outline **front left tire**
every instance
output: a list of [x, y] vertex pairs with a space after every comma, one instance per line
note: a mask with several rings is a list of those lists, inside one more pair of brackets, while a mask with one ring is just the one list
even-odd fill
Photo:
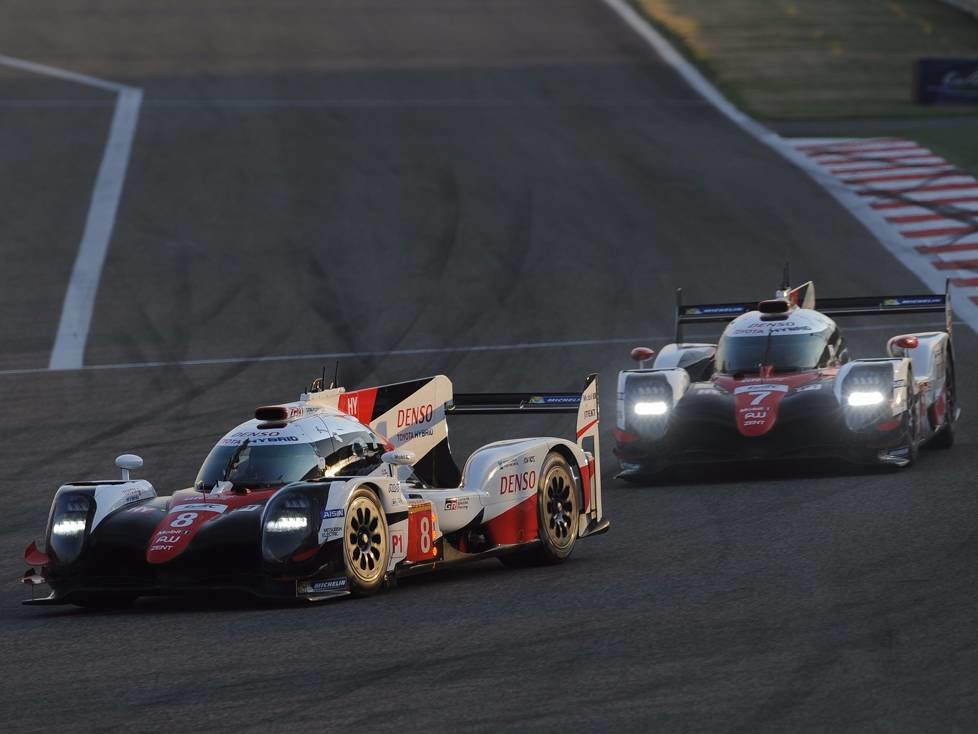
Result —
[[382, 506], [376, 494], [366, 487], [359, 487], [351, 493], [346, 512], [343, 544], [345, 569], [351, 594], [359, 596], [366, 596], [376, 593], [383, 587], [387, 572], [390, 545], [388, 528]]

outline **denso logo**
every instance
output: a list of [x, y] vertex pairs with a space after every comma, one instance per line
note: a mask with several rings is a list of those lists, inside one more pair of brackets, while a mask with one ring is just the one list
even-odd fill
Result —
[[430, 422], [433, 417], [433, 404], [425, 405], [403, 409], [398, 409], [397, 414], [397, 422], [396, 427], [400, 428], [417, 424]]
[[531, 490], [536, 487], [537, 475], [535, 469], [514, 474], [504, 475], [500, 476], [500, 494], [514, 493], [520, 491]]

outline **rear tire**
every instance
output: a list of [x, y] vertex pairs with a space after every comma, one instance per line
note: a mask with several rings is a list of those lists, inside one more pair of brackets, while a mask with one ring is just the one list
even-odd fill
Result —
[[907, 377], [907, 411], [906, 444], [908, 448], [907, 458], [908, 462], [905, 468], [913, 466], [917, 460], [920, 446], [919, 409], [918, 402], [912, 370], [908, 370]]
[[946, 364], [945, 387], [946, 410], [943, 426], [936, 435], [931, 443], [935, 448], [946, 449], [953, 447], [955, 439], [954, 428], [956, 405], [956, 389], [954, 368], [952, 354], [948, 351]]
[[343, 552], [345, 568], [351, 594], [358, 596], [368, 596], [376, 593], [384, 586], [389, 558], [389, 534], [382, 506], [376, 494], [364, 486], [352, 491], [347, 507], [344, 525]]
[[502, 556], [499, 560], [508, 567], [517, 568], [538, 565], [552, 565], [564, 561], [572, 552], [577, 540], [581, 500], [576, 474], [567, 460], [559, 452], [550, 452], [545, 459], [539, 473], [540, 479], [537, 490], [538, 546]]

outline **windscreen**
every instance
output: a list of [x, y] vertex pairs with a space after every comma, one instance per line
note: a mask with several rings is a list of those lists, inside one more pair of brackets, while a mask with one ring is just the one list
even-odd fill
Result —
[[283, 445], [251, 445], [247, 443], [232, 445], [217, 444], [205, 460], [196, 478], [209, 488], [219, 481], [230, 481], [237, 487], [259, 488], [277, 486], [296, 481], [316, 479], [324, 475], [324, 463], [320, 458], [332, 452], [332, 443], [328, 440], [315, 443], [298, 443]]
[[827, 348], [829, 334], [828, 330], [809, 333], [752, 335], [748, 336], [725, 336], [721, 338], [716, 358], [717, 370], [725, 374], [748, 373], [758, 373], [762, 364], [772, 365], [776, 372], [786, 372], [806, 370], [818, 367]]

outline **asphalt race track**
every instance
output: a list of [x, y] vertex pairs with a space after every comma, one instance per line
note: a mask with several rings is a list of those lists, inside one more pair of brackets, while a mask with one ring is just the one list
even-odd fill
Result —
[[[136, 450], [158, 492], [189, 486], [213, 441], [263, 403], [293, 399], [322, 366], [316, 359], [45, 371], [113, 109], [113, 94], [0, 67], [0, 315], [0, 579], [0, 727], [1, 731], [601, 731], [973, 731], [978, 728], [976, 382], [973, 371], [958, 370], [964, 417], [951, 452], [927, 451], [909, 472], [872, 472], [804, 466], [677, 473], [645, 488], [620, 485], [610, 451], [616, 372], [626, 365], [631, 336], [658, 347], [671, 332], [673, 288], [683, 285], [691, 301], [769, 297], [788, 257], [799, 280], [813, 278], [823, 296], [921, 291], [920, 283], [807, 177], [738, 130], [692, 93], [603, 3], [586, 0], [243, 2], [61, 2], [56, 6], [0, 1], [0, 53], [140, 87], [145, 94], [124, 193], [95, 308], [85, 365], [618, 339], [623, 343], [349, 358], [340, 367], [348, 388], [445, 372], [459, 391], [573, 389], [598, 370], [602, 388], [605, 500], [612, 531], [586, 543], [561, 567], [512, 572], [493, 562], [412, 580], [374, 599], [288, 607], [144, 600], [125, 613], [21, 607], [22, 548], [42, 532], [52, 494], [64, 480], [114, 476], [113, 457]], [[457, 419], [457, 453], [502, 437], [574, 430], [563, 420]], [[850, 336], [858, 356], [872, 356], [907, 325], [859, 321]], [[964, 325], [956, 331], [958, 365], [974, 365], [978, 341]]]

